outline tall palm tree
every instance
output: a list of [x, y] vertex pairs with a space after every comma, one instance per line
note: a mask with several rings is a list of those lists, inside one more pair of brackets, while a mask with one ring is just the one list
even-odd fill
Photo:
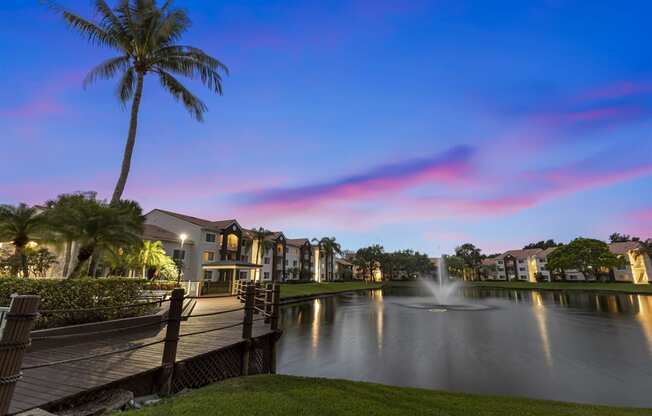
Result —
[[170, 93], [176, 100], [180, 100], [193, 117], [199, 121], [203, 121], [203, 114], [207, 109], [206, 105], [186, 88], [173, 74], [197, 80], [218, 95], [222, 95], [222, 81], [220, 70], [228, 75], [228, 67], [196, 47], [176, 44], [191, 24], [185, 11], [171, 7], [172, 0], [166, 0], [160, 7], [155, 0], [121, 0], [113, 10], [104, 0], [95, 0], [95, 6], [99, 21], [91, 21], [58, 7], [66, 22], [93, 44], [110, 48], [118, 52], [118, 56], [108, 59], [92, 69], [83, 82], [85, 87], [99, 79], [110, 79], [120, 74], [117, 92], [118, 98], [125, 107], [131, 99], [131, 116], [119, 179], [116, 184], [111, 203], [116, 203], [122, 196], [130, 168], [136, 136], [139, 110], [145, 75], [156, 74], [162, 87]]
[[30, 241], [39, 239], [47, 229], [47, 222], [45, 216], [41, 211], [34, 207], [30, 207], [23, 203], [17, 206], [7, 205], [0, 205], [0, 241], [11, 241], [15, 248], [15, 254], [19, 257], [23, 276], [26, 280], [29, 276], [29, 271], [27, 259], [26, 248]]
[[[254, 258], [257, 264], [261, 264], [263, 252], [270, 248], [271, 244], [266, 238], [274, 233], [262, 227], [257, 228], [259, 229], [253, 229], [254, 239], [257, 243], [256, 254]], [[258, 269], [258, 280], [260, 280], [260, 269]]]
[[323, 237], [319, 240], [315, 238], [311, 241], [315, 242], [319, 246], [320, 252], [324, 254], [325, 262], [325, 272], [326, 280], [332, 279], [332, 275], [334, 268], [334, 253], [341, 253], [341, 247], [339, 243], [336, 243], [336, 237]]

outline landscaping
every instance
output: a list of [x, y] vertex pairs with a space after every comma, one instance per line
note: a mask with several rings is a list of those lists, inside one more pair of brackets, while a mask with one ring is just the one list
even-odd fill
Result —
[[[149, 305], [126, 308], [120, 307], [135, 304], [141, 301], [143, 290], [168, 290], [175, 286], [174, 282], [159, 282], [128, 278], [90, 278], [68, 279], [39, 279], [1, 278], [0, 283], [0, 305], [9, 306], [12, 293], [19, 293], [25, 295], [40, 295], [40, 308], [41, 312], [35, 326], [38, 329], [93, 322], [144, 315], [151, 313], [156, 309], [156, 305]], [[91, 311], [61, 312], [56, 311], [87, 309], [92, 308], [109, 308]]]
[[313, 296], [351, 291], [369, 289], [376, 289], [382, 287], [382, 283], [373, 283], [358, 281], [349, 281], [345, 282], [306, 283], [296, 284], [281, 284], [281, 299], [308, 296]]
[[474, 395], [398, 387], [350, 381], [274, 375], [270, 376], [256, 376], [232, 379], [166, 400], [158, 405], [125, 413], [132, 416], [244, 415], [356, 415], [360, 414], [383, 415], [427, 415], [456, 416], [477, 415], [578, 416], [652, 415], [652, 409], [640, 409], [587, 405], [507, 397]]
[[512, 281], [508, 282], [502, 281], [484, 281], [482, 282], [465, 282], [468, 286], [479, 287], [509, 289], [536, 290], [571, 290], [594, 291], [640, 294], [652, 294], [652, 284], [644, 284], [644, 285], [628, 283], [611, 282], [607, 283], [603, 282], [542, 282], [534, 283], [519, 281]]

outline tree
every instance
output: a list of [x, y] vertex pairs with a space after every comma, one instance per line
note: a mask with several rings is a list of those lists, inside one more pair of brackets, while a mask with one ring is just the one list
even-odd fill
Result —
[[80, 236], [78, 240], [80, 247], [77, 257], [77, 262], [70, 276], [77, 277], [81, 275], [84, 264], [90, 260], [88, 270], [93, 276], [100, 250], [112, 247], [118, 247], [127, 250], [140, 244], [144, 219], [140, 206], [134, 201], [121, 200], [111, 205], [102, 201], [98, 201], [94, 198], [84, 199], [84, 203], [77, 206], [75, 213], [71, 218], [70, 226], [77, 227], [76, 233]]
[[29, 242], [37, 240], [47, 231], [47, 222], [45, 217], [41, 211], [34, 207], [28, 207], [26, 204], [22, 203], [17, 206], [5, 205], [0, 205], [0, 241], [11, 241], [15, 249], [15, 253], [20, 261], [20, 268], [25, 279], [29, 278], [29, 270], [26, 251], [27, 246]]
[[87, 199], [94, 199], [97, 193], [91, 192], [79, 192], [72, 194], [63, 194], [58, 196], [56, 200], [51, 200], [46, 202], [47, 209], [45, 213], [50, 230], [54, 240], [58, 240], [63, 242], [65, 246], [65, 250], [62, 274], [64, 278], [68, 278], [72, 254], [72, 244], [80, 237], [78, 228], [75, 223], [74, 217], [79, 211], [79, 205], [84, 204]]
[[99, 20], [95, 22], [58, 7], [66, 23], [95, 45], [109, 48], [118, 52], [118, 56], [106, 60], [91, 70], [84, 80], [84, 88], [99, 79], [110, 79], [120, 74], [117, 92], [120, 101], [125, 107], [131, 99], [131, 111], [129, 129], [119, 178], [110, 203], [115, 203], [121, 198], [129, 172], [135, 143], [139, 109], [143, 91], [144, 77], [149, 74], [156, 74], [162, 87], [170, 93], [176, 100], [180, 100], [194, 118], [201, 122], [207, 106], [188, 90], [173, 74], [199, 81], [218, 95], [222, 95], [222, 80], [220, 72], [228, 74], [228, 68], [218, 60], [208, 55], [199, 48], [176, 44], [192, 23], [184, 10], [172, 8], [169, 0], [159, 7], [156, 0], [123, 0], [113, 9], [103, 0], [95, 0], [95, 7]]
[[147, 269], [154, 268], [157, 274], [160, 269], [166, 265], [171, 263], [172, 261], [166, 254], [161, 241], [153, 241], [145, 240], [137, 254], [137, 263], [142, 269], [142, 277], [147, 279]]
[[640, 237], [634, 237], [628, 234], [612, 233], [609, 237], [610, 243], [624, 242], [635, 241], [640, 241]]
[[334, 277], [332, 276], [334, 268], [334, 254], [341, 254], [341, 248], [340, 244], [336, 242], [336, 237], [324, 237], [319, 240], [313, 238], [313, 240], [319, 247], [325, 258], [325, 268], [326, 280], [332, 279]]
[[608, 245], [602, 241], [579, 237], [569, 243], [570, 244], [560, 246], [548, 256], [548, 267], [550, 270], [564, 275], [565, 271], [571, 269], [578, 270], [585, 276], [591, 276], [597, 279], [606, 273], [612, 268], [621, 265], [623, 260], [614, 254], [610, 252]]
[[470, 243], [465, 243], [455, 249], [455, 256], [460, 258], [464, 261], [464, 267], [462, 275], [466, 281], [467, 275], [467, 271], [471, 270], [470, 271], [473, 275], [473, 277], [477, 277], [479, 268], [481, 264], [482, 259], [481, 250]]
[[465, 268], [465, 260], [459, 256], [453, 255], [455, 256], [445, 256], [445, 263], [447, 270], [449, 276], [453, 276], [458, 277], [463, 276]]
[[[260, 228], [252, 230], [253, 236], [254, 234], [253, 240], [257, 242], [256, 253], [253, 260], [260, 265], [262, 262], [262, 258], [263, 250], [266, 251], [271, 247], [271, 242], [266, 238], [274, 233], [262, 227], [258, 227]], [[260, 267], [257, 271], [258, 277], [259, 282], [260, 280]]]
[[28, 264], [32, 274], [38, 277], [45, 277], [49, 269], [54, 265], [58, 263], [56, 256], [51, 253], [47, 248], [42, 247], [37, 249], [28, 249], [27, 254]]
[[536, 249], [534, 248], [545, 249], [552, 248], [561, 245], [561, 244], [556, 243], [553, 239], [549, 239], [547, 240], [542, 240], [538, 242], [534, 243], [531, 243], [523, 247], [525, 249]]
[[359, 249], [356, 253], [353, 263], [358, 269], [362, 271], [363, 278], [368, 277], [369, 281], [373, 281], [375, 272], [378, 268], [383, 257], [384, 249], [382, 246], [376, 244], [368, 247]]

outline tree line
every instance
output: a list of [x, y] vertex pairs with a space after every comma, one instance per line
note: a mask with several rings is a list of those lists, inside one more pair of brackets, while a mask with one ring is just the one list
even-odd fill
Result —
[[385, 252], [383, 246], [376, 244], [357, 250], [351, 259], [360, 277], [366, 280], [373, 281], [379, 272], [383, 279], [415, 279], [422, 276], [432, 274], [436, 268], [428, 256], [429, 255], [408, 249], [391, 252]]
[[[622, 257], [611, 252], [607, 243], [601, 240], [579, 237], [566, 244], [558, 243], [551, 239], [535, 242], [525, 245], [522, 249], [541, 249], [556, 248], [547, 257], [547, 267], [555, 279], [565, 280], [567, 270], [576, 270], [587, 276], [598, 280], [611, 278], [611, 269], [623, 266], [627, 260]], [[495, 258], [501, 254], [492, 254], [486, 255], [482, 253], [481, 249], [470, 243], [466, 243], [456, 247], [454, 255], [445, 257], [448, 271], [451, 275], [470, 280], [480, 279], [482, 273], [495, 272], [495, 265], [493, 270], [489, 270], [481, 264], [484, 259]], [[640, 244], [643, 251], [652, 256], [652, 239], [643, 240], [639, 237], [618, 233], [614, 233], [609, 236], [609, 243], [633, 241]]]
[[112, 203], [98, 199], [95, 192], [81, 192], [71, 194], [64, 194], [42, 206], [29, 206], [25, 204], [0, 206], [0, 241], [10, 242], [13, 250], [4, 247], [0, 254], [0, 274], [27, 278], [31, 275], [44, 276], [48, 269], [59, 262], [47, 247], [54, 247], [63, 251], [62, 277], [96, 276], [99, 268], [106, 274], [125, 275], [139, 269], [144, 278], [151, 267], [158, 273], [163, 269], [167, 275], [178, 273], [179, 266], [166, 255], [160, 242], [142, 241], [144, 217], [137, 201], [123, 200]]

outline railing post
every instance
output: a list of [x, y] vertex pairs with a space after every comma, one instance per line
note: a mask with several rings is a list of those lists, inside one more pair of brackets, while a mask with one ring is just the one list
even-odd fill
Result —
[[10, 308], [5, 318], [6, 322], [0, 343], [0, 415], [5, 416], [8, 412], [15, 387], [22, 374], [20, 370], [26, 349], [30, 342], [30, 335], [37, 313], [40, 297], [32, 295], [12, 295]]
[[272, 312], [270, 322], [270, 326], [271, 330], [277, 332], [273, 336], [271, 340], [270, 353], [270, 373], [275, 375], [277, 364], [277, 349], [276, 344], [280, 334], [279, 329], [280, 298], [280, 284], [276, 283], [273, 286], [273, 299]]
[[160, 379], [160, 392], [163, 396], [171, 394], [176, 356], [180, 330], [180, 326], [184, 295], [184, 289], [174, 289], [171, 295], [170, 306], [168, 314], [166, 333], [162, 358], [162, 365]]
[[252, 284], [246, 284], [245, 298], [244, 315], [242, 338], [246, 340], [243, 352], [242, 361], [242, 375], [246, 377], [249, 373], [249, 367], [251, 343], [253, 324], [253, 320], [255, 296], [255, 286]]
[[265, 285], [265, 323], [270, 323], [271, 321], [271, 317], [273, 309], [273, 286], [270, 282]]

